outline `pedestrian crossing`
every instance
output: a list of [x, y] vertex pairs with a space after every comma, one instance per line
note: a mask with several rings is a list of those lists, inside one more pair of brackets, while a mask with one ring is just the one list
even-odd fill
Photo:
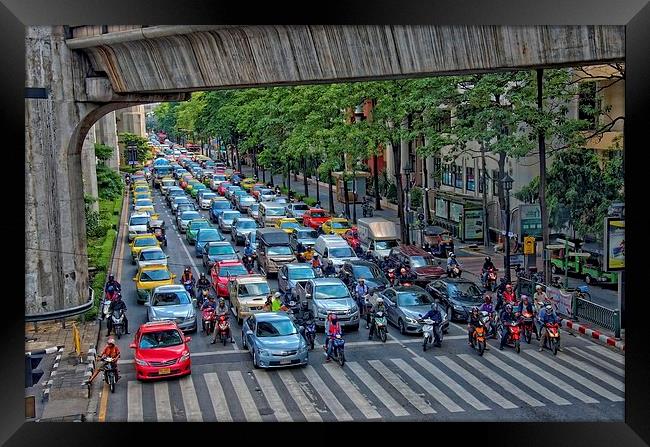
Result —
[[523, 408], [556, 408], [574, 405], [591, 405], [624, 402], [623, 374], [604, 367], [603, 364], [622, 364], [601, 350], [589, 350], [588, 356], [578, 357], [573, 354], [574, 349], [567, 349], [556, 356], [525, 348], [519, 355], [510, 350], [492, 350], [481, 357], [472, 352], [440, 355], [373, 359], [354, 359], [341, 368], [338, 364], [313, 362], [306, 367], [278, 370], [249, 370], [242, 363], [221, 363], [195, 366], [192, 376], [151, 383], [128, 380], [125, 392], [111, 395], [111, 405], [120, 406], [119, 399], [125, 400], [126, 413], [108, 420], [133, 422], [150, 421], [167, 422], [178, 421], [257, 422], [268, 421], [291, 422], [319, 422], [402, 419], [407, 420], [436, 420], [452, 415], [488, 414], [498, 410], [501, 419], [511, 413], [514, 419]]

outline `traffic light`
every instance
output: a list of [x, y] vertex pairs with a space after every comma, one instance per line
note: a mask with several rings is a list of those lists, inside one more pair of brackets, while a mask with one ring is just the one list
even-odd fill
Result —
[[531, 255], [535, 254], [535, 237], [530, 236], [526, 236], [525, 238], [524, 236], [524, 254], [527, 255]]
[[37, 355], [25, 355], [25, 387], [31, 387], [38, 382], [44, 373], [42, 369], [38, 368], [38, 367], [44, 356], [44, 354], [39, 354]]

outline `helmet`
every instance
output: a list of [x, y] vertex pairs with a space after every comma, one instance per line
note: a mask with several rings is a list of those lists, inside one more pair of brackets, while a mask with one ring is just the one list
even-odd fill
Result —
[[365, 281], [366, 280], [362, 277], [360, 278], [359, 279], [359, 283], [364, 283]]
[[[208, 293], [207, 298], [209, 301], [214, 301], [215, 297], [211, 295], [210, 296]], [[206, 295], [205, 292], [204, 295]]]
[[301, 304], [301, 308], [304, 310], [308, 310], [308, 305], [307, 301], [303, 301]]
[[208, 289], [204, 289], [202, 292], [203, 295], [205, 296], [209, 296], [209, 291]]
[[407, 268], [403, 267], [401, 268], [400, 269], [400, 273], [402, 274], [406, 273], [406, 269]]
[[537, 291], [541, 291], [542, 290], [542, 286], [538, 284], [539, 285], [535, 285], [537, 286], [535, 287]]
[[383, 305], [384, 301], [380, 296], [379, 298], [377, 298], [376, 302], [378, 305], [381, 304]]
[[225, 304], [225, 300], [224, 298], [220, 298], [219, 301], [219, 305], [223, 305]]
[[524, 300], [527, 301], [529, 300], [529, 297], [526, 295], [521, 295], [521, 300], [524, 301]]
[[485, 259], [485, 261], [489, 262], [490, 260], [491, 262], [491, 258], [488, 256], [486, 256]]
[[115, 345], [115, 339], [112, 337], [108, 339], [107, 343], [110, 345]]
[[273, 297], [275, 298], [279, 298], [281, 297], [281, 293], [278, 291], [274, 293]]
[[546, 308], [547, 311], [552, 311], [553, 309], [551, 304], [547, 304], [545, 308]]
[[491, 303], [492, 299], [490, 295], [485, 295], [484, 299], [485, 303]]
[[202, 272], [200, 275], [200, 278], [205, 278], [205, 273]]
[[318, 253], [314, 253], [313, 256], [313, 258], [318, 258], [319, 257]]
[[449, 255], [449, 257], [455, 257], [455, 254], [452, 252], [450, 252]]
[[506, 289], [510, 290], [511, 288], [512, 290], [512, 286], [511, 284], [507, 284], [506, 287]]
[[479, 310], [478, 307], [474, 306], [471, 308], [471, 312], [474, 313], [478, 313]]
[[110, 281], [114, 281], [114, 275], [112, 274], [110, 274], [108, 280]]
[[510, 304], [506, 304], [505, 309], [506, 311], [511, 312], [512, 310], [512, 305]]
[[186, 267], [184, 271], [185, 273], [189, 273], [191, 272], [191, 268], [189, 266], [187, 267]]
[[114, 291], [114, 287], [113, 285], [109, 285], [107, 288], [107, 292], [112, 293]]

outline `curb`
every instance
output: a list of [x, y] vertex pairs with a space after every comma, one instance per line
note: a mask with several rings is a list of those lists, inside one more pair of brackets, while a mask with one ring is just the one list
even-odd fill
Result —
[[577, 332], [598, 341], [602, 343], [616, 348], [624, 352], [625, 350], [625, 345], [624, 341], [615, 339], [614, 337], [611, 337], [601, 333], [598, 331], [591, 329], [584, 325], [576, 323], [572, 321], [563, 319], [561, 323], [563, 327]]
[[[50, 390], [52, 385], [54, 381], [53, 377], [57, 374], [57, 370], [60, 364], [60, 362], [64, 350], [64, 346], [48, 348], [44, 350], [33, 351], [28, 354], [43, 353], [47, 354], [55, 352], [59, 352], [52, 367], [49, 378], [46, 382], [43, 382], [43, 388], [41, 402], [49, 401]], [[54, 349], [56, 351], [51, 351]]]

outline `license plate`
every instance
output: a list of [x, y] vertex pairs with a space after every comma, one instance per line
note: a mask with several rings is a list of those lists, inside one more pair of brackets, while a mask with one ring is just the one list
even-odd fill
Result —
[[280, 364], [284, 365], [285, 364], [290, 364], [291, 362], [291, 360], [287, 359], [282, 359], [284, 360], [280, 360]]
[[158, 370], [159, 375], [161, 375], [170, 374], [171, 370], [170, 368], [162, 368]]

